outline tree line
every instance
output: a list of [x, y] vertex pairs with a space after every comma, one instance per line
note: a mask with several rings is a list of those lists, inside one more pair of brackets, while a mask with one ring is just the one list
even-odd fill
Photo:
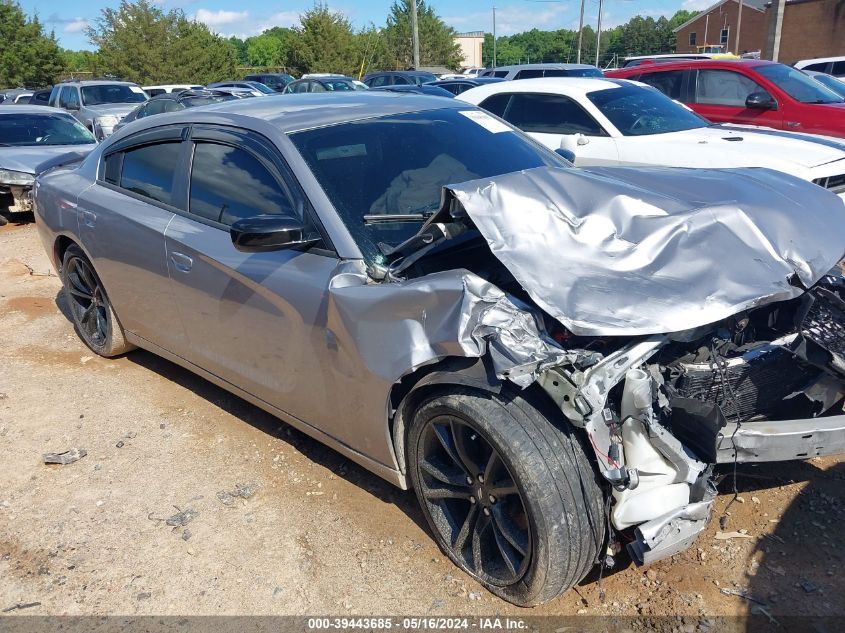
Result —
[[[168, 83], [206, 83], [235, 77], [238, 67], [284, 69], [295, 75], [311, 72], [336, 72], [355, 76], [368, 70], [409, 68], [412, 63], [410, 1], [417, 1], [421, 65], [458, 68], [461, 62], [460, 49], [454, 40], [455, 30], [444, 23], [425, 0], [394, 0], [383, 27], [369, 26], [356, 30], [344, 15], [318, 3], [303, 13], [294, 28], [274, 27], [248, 38], [222, 37], [178, 9], [167, 10], [152, 0], [122, 0], [117, 8], [105, 8], [85, 32], [95, 51], [61, 50], [54, 33], [48, 33], [37, 16], [29, 18], [15, 0], [0, 0], [0, 86], [44, 86], [72, 73], [90, 73], [96, 76], [113, 76], [143, 84]], [[633, 17], [628, 23], [602, 32], [601, 53], [603, 60], [618, 55], [672, 52], [675, 42], [672, 30], [695, 14], [680, 10], [671, 18]], [[543, 31], [537, 29], [496, 39], [498, 65], [529, 62], [574, 62], [578, 33], [571, 30]], [[596, 32], [587, 26], [584, 31], [582, 61], [590, 63], [595, 60]], [[492, 63], [493, 38], [487, 33], [483, 50], [485, 65]]]

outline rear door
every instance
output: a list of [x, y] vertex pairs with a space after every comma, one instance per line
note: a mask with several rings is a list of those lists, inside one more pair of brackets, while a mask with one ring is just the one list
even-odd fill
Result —
[[615, 140], [604, 129], [581, 105], [571, 98], [557, 94], [525, 93], [502, 93], [491, 96], [478, 105], [504, 119], [525, 132], [550, 149], [555, 150], [562, 147], [575, 153], [577, 166], [617, 164], [618, 152]]
[[735, 123], [770, 127], [779, 129], [783, 127], [783, 103], [778, 104], [778, 110], [768, 110], [746, 107], [746, 99], [753, 93], [763, 93], [775, 98], [769, 91], [749, 76], [733, 70], [712, 68], [694, 70], [691, 79], [690, 92], [692, 97], [691, 106], [695, 111], [714, 123]]
[[238, 219], [263, 215], [288, 215], [305, 221], [317, 235], [321, 234], [301, 191], [275, 148], [262, 137], [240, 129], [196, 125], [191, 133], [192, 152], [188, 213], [176, 217], [166, 230], [167, 261], [181, 318], [191, 344], [186, 359], [247, 392], [303, 420], [313, 420], [321, 405], [314, 405], [313, 385], [321, 383], [320, 349], [327, 346], [324, 309], [328, 286], [339, 263], [335, 255], [327, 249], [289, 250], [248, 254], [234, 249], [228, 228]]
[[185, 185], [180, 169], [188, 143], [182, 144], [182, 136], [186, 131], [181, 125], [144, 131], [126, 138], [115, 144], [104, 155], [96, 184], [87, 189], [79, 196], [77, 210], [82, 241], [108, 293], [112, 304], [125, 329], [174, 353], [184, 351], [185, 340], [176, 309], [165, 258], [164, 231], [180, 207], [184, 207]]

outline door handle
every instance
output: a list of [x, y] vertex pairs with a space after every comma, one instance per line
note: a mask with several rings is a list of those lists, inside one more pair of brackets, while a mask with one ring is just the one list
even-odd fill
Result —
[[170, 256], [171, 261], [177, 270], [187, 273], [191, 270], [193, 262], [192, 258], [184, 254], [177, 252], [172, 252]]
[[793, 128], [801, 127], [801, 123], [799, 122], [791, 121], [787, 121], [785, 126]]
[[84, 210], [82, 212], [83, 223], [87, 226], [92, 228], [95, 226], [96, 218], [97, 218], [96, 214], [90, 211]]

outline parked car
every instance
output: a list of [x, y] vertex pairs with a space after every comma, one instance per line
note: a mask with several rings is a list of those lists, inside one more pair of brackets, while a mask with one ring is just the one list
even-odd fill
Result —
[[277, 92], [283, 92], [285, 87], [290, 83], [294, 81], [294, 77], [286, 73], [265, 73], [261, 74], [257, 74], [247, 75], [245, 78], [246, 81], [255, 81], [263, 84]]
[[424, 71], [381, 71], [368, 73], [363, 77], [362, 81], [370, 88], [399, 85], [420, 85], [437, 81], [438, 77], [432, 73]]
[[284, 94], [296, 94], [326, 92], [340, 92], [347, 91], [368, 90], [367, 86], [348, 77], [340, 75], [313, 75], [310, 77], [297, 80], [288, 84], [284, 90]]
[[807, 70], [821, 72], [838, 77], [845, 77], [845, 56], [837, 56], [835, 57], [819, 58], [802, 60], [795, 63], [794, 66], [801, 70]]
[[723, 60], [719, 61], [693, 61], [666, 63], [608, 72], [607, 77], [637, 80], [654, 86], [672, 98], [685, 104], [714, 123], [738, 123], [840, 137], [845, 137], [845, 100], [795, 68], [763, 60]]
[[571, 153], [576, 165], [647, 165], [697, 168], [765, 167], [794, 175], [832, 189], [845, 200], [845, 141], [806, 134], [760, 130], [756, 128], [714, 124], [650, 86], [625, 80], [561, 78], [506, 82], [474, 88], [457, 97], [482, 108], [509, 122], [553, 150], [562, 149]]
[[551, 77], [604, 77], [602, 71], [595, 66], [585, 64], [551, 63], [542, 63], [538, 64], [527, 64], [504, 66], [488, 69], [481, 73], [479, 77], [492, 77], [510, 80]]
[[465, 78], [440, 80], [426, 85], [438, 87], [450, 92], [454, 95], [458, 95], [472, 88], [483, 85], [505, 81], [501, 78], [485, 77], [467, 77]]
[[197, 90], [184, 90], [180, 92], [163, 93], [151, 98], [131, 112], [115, 127], [115, 132], [133, 121], [153, 115], [178, 111], [186, 108], [202, 106], [236, 99], [239, 98], [225, 90], [201, 89]]
[[30, 97], [27, 104], [30, 105], [34, 105], [49, 106], [49, 101], [50, 95], [52, 91], [52, 87], [47, 89], [35, 91]]
[[108, 80], [86, 80], [60, 83], [52, 88], [48, 105], [68, 111], [80, 121], [94, 136], [99, 141], [109, 136], [123, 117], [148, 98], [146, 94], [138, 85], [128, 82]]
[[826, 73], [809, 70], [803, 70], [803, 72], [834, 92], [841, 97], [845, 98], [845, 81]]
[[455, 94], [439, 86], [435, 86], [435, 82], [430, 84], [414, 85], [397, 85], [372, 88], [371, 90], [403, 93], [422, 94], [432, 96], [437, 96], [441, 97], [454, 98]]
[[0, 89], [0, 103], [4, 103], [7, 105], [16, 102], [21, 95], [31, 95], [33, 91], [23, 88], [16, 88], [12, 89]]
[[3, 212], [0, 216], [0, 226], [7, 223], [6, 213], [32, 211], [31, 193], [36, 176], [49, 168], [80, 160], [96, 147], [96, 140], [76, 119], [64, 111], [51, 108], [23, 105], [0, 105], [0, 208]]
[[208, 84], [207, 88], [236, 88], [248, 90], [251, 92], [252, 96], [264, 96], [276, 94], [276, 91], [260, 82], [254, 81], [224, 81]]
[[162, 94], [167, 94], [175, 92], [179, 92], [185, 90], [202, 90], [205, 86], [194, 84], [170, 84], [166, 85], [159, 85], [143, 86], [142, 88], [149, 97], [153, 97]]
[[351, 93], [233, 102], [146, 118], [99, 146], [78, 168], [53, 170], [38, 179], [35, 194], [39, 236], [63, 282], [70, 313], [80, 338], [96, 353], [109, 358], [142, 346], [247, 399], [403, 489], [413, 488], [435, 540], [452, 561], [498, 596], [524, 607], [549, 600], [581, 580], [599, 559], [611, 565], [621, 530], [636, 563], [650, 563], [687, 549], [709, 522], [715, 495], [712, 464], [800, 459], [845, 451], [843, 280], [828, 274], [842, 256], [845, 215], [838, 197], [798, 178], [764, 169], [690, 170], [609, 167], [579, 170], [501, 120], [458, 100]]

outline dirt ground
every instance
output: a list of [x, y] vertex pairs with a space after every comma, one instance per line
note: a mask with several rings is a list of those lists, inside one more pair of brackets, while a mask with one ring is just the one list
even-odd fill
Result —
[[[37, 601], [39, 605], [9, 612], [39, 615], [164, 614], [490, 614], [689, 615], [743, 615], [760, 608], [772, 615], [845, 615], [845, 458], [831, 458], [738, 469], [739, 498], [731, 507], [725, 531], [748, 531], [740, 538], [717, 540], [718, 522], [714, 520], [689, 551], [644, 570], [624, 560], [600, 581], [595, 574], [556, 601], [530, 610], [516, 608], [492, 596], [449, 562], [432, 542], [411, 493], [403, 493], [269, 415], [176, 366], [141, 350], [112, 361], [96, 357], [79, 341], [63, 311], [60, 286], [31, 224], [0, 226], [0, 610]], [[44, 466], [41, 454], [85, 447], [88, 456], [70, 465]], [[716, 511], [718, 518], [732, 497], [731, 468], [726, 470]], [[254, 495], [226, 496], [240, 484], [255, 489]]]

